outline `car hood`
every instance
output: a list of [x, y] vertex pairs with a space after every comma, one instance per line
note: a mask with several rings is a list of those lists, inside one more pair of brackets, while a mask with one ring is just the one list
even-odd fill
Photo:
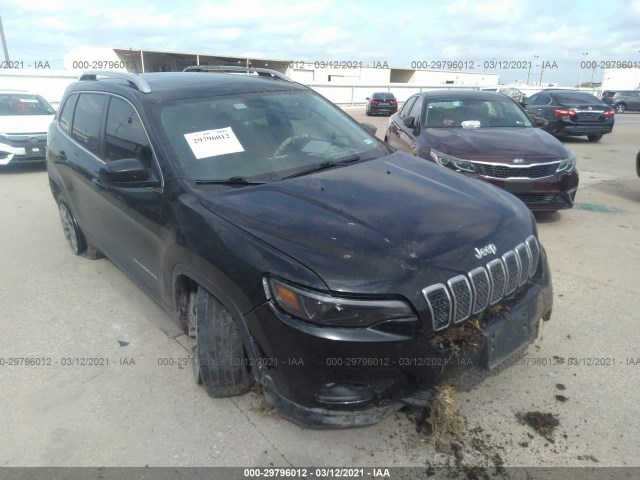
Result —
[[312, 269], [332, 291], [364, 293], [396, 292], [409, 295], [428, 285], [470, 270], [493, 258], [475, 259], [475, 249], [494, 243], [500, 255], [535, 232], [535, 221], [525, 205], [506, 192], [405, 153], [397, 152], [383, 158], [262, 185], [218, 191], [201, 191], [200, 200], [206, 208]]
[[16, 134], [38, 133], [40, 134], [48, 132], [48, 128], [54, 117], [54, 115], [35, 115], [15, 116], [0, 116], [0, 133]]
[[514, 158], [524, 158], [526, 164], [528, 160], [539, 162], [543, 160], [555, 160], [567, 158], [567, 151], [560, 141], [549, 134], [537, 128], [496, 128], [428, 128], [423, 132], [426, 142], [432, 148], [446, 154], [463, 159], [478, 160], [503, 160], [511, 164]]

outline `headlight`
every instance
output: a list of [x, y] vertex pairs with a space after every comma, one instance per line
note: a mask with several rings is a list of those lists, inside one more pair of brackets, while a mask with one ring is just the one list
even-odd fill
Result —
[[337, 297], [324, 293], [293, 286], [273, 278], [265, 279], [265, 290], [268, 298], [271, 298], [280, 309], [293, 316], [306, 321], [326, 326], [347, 327], [368, 327], [386, 320], [401, 319], [416, 319], [413, 309], [406, 302], [399, 300], [371, 300]]
[[459, 171], [475, 172], [475, 167], [472, 162], [447, 155], [444, 154], [433, 149], [431, 149], [430, 156], [433, 161], [440, 165], [445, 166], [451, 169]]
[[577, 158], [576, 154], [568, 150], [568, 158], [561, 161], [558, 166], [556, 173], [564, 172], [571, 173], [575, 168]]

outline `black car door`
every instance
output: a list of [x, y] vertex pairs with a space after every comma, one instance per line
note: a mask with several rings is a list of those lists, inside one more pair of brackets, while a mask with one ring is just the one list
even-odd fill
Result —
[[554, 116], [552, 110], [553, 102], [552, 97], [545, 93], [538, 93], [529, 98], [526, 102], [526, 108], [527, 112], [534, 116], [542, 117], [549, 121], [553, 120]]
[[[399, 113], [393, 116], [388, 131], [388, 142], [396, 148], [415, 155], [415, 128], [418, 124], [423, 100], [421, 96], [416, 95], [409, 98]], [[412, 126], [407, 126], [410, 117], [413, 117], [413, 121]]]
[[[150, 144], [139, 117], [130, 103], [121, 98], [102, 93], [83, 93], [69, 97], [65, 105], [59, 125], [69, 136], [53, 146], [63, 181], [64, 187], [79, 225], [88, 241], [131, 276], [152, 295], [159, 295], [159, 264], [158, 220], [161, 204], [161, 189], [151, 187], [107, 185], [100, 178], [100, 171], [112, 161], [123, 158], [137, 158], [148, 164], [152, 177], [160, 177]], [[72, 120], [70, 116], [67, 112], [74, 112]]]
[[162, 199], [161, 174], [149, 140], [140, 117], [133, 105], [122, 97], [110, 96], [104, 127], [104, 140], [102, 158], [107, 168], [111, 162], [134, 158], [142, 162], [148, 171], [150, 182], [131, 183], [127, 185], [110, 182], [101, 178], [99, 174], [92, 179], [96, 211], [100, 213], [102, 251], [130, 275], [153, 296], [160, 298], [161, 272], [161, 248], [159, 236], [159, 227]]

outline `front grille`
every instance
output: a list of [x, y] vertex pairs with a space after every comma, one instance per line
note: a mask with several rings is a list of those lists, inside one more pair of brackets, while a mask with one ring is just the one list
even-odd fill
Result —
[[506, 285], [506, 271], [503, 262], [499, 259], [495, 259], [487, 264], [487, 268], [491, 280], [492, 288], [492, 292], [490, 298], [490, 304], [492, 305], [496, 303], [504, 296]]
[[536, 238], [532, 235], [513, 249], [508, 251], [499, 258], [493, 259], [484, 266], [478, 267], [472, 270], [466, 275], [458, 275], [448, 280], [446, 286], [442, 283], [432, 285], [422, 290], [425, 299], [432, 319], [434, 331], [440, 331], [453, 324], [459, 323], [495, 304], [508, 295], [512, 294], [530, 278], [536, 271], [540, 254], [540, 248]]
[[546, 177], [554, 175], [557, 169], [559, 162], [553, 162], [553, 163], [533, 165], [531, 166], [516, 166], [475, 163], [476, 170], [478, 174], [495, 178], [510, 178], [514, 177], [531, 178], [533, 179]]
[[423, 290], [423, 294], [427, 302], [432, 316], [434, 329], [436, 331], [444, 329], [449, 325], [450, 321], [452, 306], [450, 295], [446, 287], [442, 284], [437, 284], [426, 288]]
[[506, 289], [505, 294], [508, 295], [514, 292], [518, 285], [520, 274], [520, 268], [517, 256], [514, 251], [509, 251], [501, 257], [506, 267], [507, 273]]
[[558, 196], [557, 194], [515, 194], [521, 201], [527, 204], [550, 204], [555, 202]]
[[[15, 147], [20, 146], [26, 146], [30, 145], [35, 146], [41, 146], [46, 144], [47, 138], [47, 133], [35, 133], [33, 134], [4, 134], [0, 136], [0, 140], [4, 139], [7, 143]], [[35, 143], [32, 139], [36, 139]]]
[[450, 279], [447, 283], [452, 293], [453, 303], [453, 322], [458, 323], [467, 319], [471, 315], [472, 299], [472, 294], [469, 282], [465, 276], [461, 275]]

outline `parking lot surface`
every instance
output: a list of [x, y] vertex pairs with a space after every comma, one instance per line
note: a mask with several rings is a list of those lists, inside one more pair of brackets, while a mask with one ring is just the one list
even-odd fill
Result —
[[[415, 412], [400, 412], [371, 427], [334, 431], [306, 430], [272, 415], [258, 392], [230, 399], [211, 399], [193, 381], [190, 368], [180, 363], [188, 354], [183, 336], [174, 321], [107, 259], [92, 261], [72, 255], [66, 243], [44, 167], [25, 167], [0, 170], [0, 334], [3, 340], [0, 350], [0, 466], [427, 466], [452, 464], [453, 455], [437, 451], [430, 439], [417, 432]], [[577, 154], [581, 183], [573, 210], [536, 215], [541, 241], [548, 253], [555, 287], [553, 316], [521, 362], [469, 392], [460, 392], [456, 400], [465, 423], [462, 463], [466, 465], [553, 466], [640, 466], [640, 405], [638, 401], [640, 370], [640, 282], [640, 179], [636, 177], [634, 159], [640, 147], [640, 114], [617, 115], [614, 133], [593, 144], [582, 138], [563, 140]], [[551, 438], [545, 438], [515, 417], [524, 411], [550, 414], [559, 421]], [[382, 139], [389, 118], [365, 116], [363, 107], [344, 109], [358, 120], [375, 124]]]

